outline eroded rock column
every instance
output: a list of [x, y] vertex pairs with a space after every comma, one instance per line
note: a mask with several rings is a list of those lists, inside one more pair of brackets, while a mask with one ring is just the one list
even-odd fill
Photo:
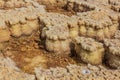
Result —
[[95, 64], [101, 64], [104, 56], [104, 49], [103, 44], [98, 42], [91, 38], [80, 37], [76, 37], [78, 38], [75, 38], [75, 44], [76, 42], [75, 47], [76, 53], [79, 57], [80, 59], [86, 63]]

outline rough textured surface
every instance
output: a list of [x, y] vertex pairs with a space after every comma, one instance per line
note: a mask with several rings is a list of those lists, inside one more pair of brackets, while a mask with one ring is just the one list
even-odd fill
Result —
[[87, 3], [85, 0], [68, 0], [67, 6], [67, 10], [72, 10], [76, 12], [85, 12], [95, 10], [96, 6], [92, 4]]
[[8, 58], [0, 57], [0, 73], [1, 77], [0, 75], [0, 80], [35, 80], [35, 76], [33, 75], [28, 74], [23, 72], [19, 69], [17, 68], [15, 64], [11, 59], [7, 57]]
[[106, 39], [108, 40], [104, 40], [104, 41], [106, 48], [106, 56], [105, 54], [107, 62], [105, 62], [109, 64], [107, 65], [109, 65], [113, 68], [120, 68], [120, 40], [118, 39]]
[[[106, 12], [102, 11], [93, 11], [89, 12], [83, 13], [78, 13], [78, 15], [80, 18], [79, 23], [80, 31], [80, 35], [85, 36], [94, 37], [99, 40], [103, 40], [104, 38], [108, 38], [112, 37], [117, 30], [119, 25], [118, 23], [114, 23], [110, 17]], [[99, 16], [100, 15], [102, 16]]]
[[[4, 57], [0, 57], [1, 69], [1, 80], [16, 80], [16, 77], [21, 80], [30, 80], [35, 77], [26, 73], [36, 74], [36, 79], [41, 80], [40, 78], [53, 78], [52, 80], [64, 80], [69, 80], [70, 77], [73, 80], [77, 80], [81, 79], [86, 80], [96, 80], [96, 78], [99, 80], [119, 80], [120, 76], [119, 77], [120, 59], [120, 43], [120, 30], [119, 32], [120, 26], [120, 0], [1, 0], [0, 3], [0, 52]], [[101, 66], [96, 66], [86, 65], [82, 62], [93, 64], [101, 64]], [[97, 68], [97, 70], [82, 70], [84, 68], [89, 69]], [[115, 68], [116, 70], [109, 69], [102, 66], [110, 67], [111, 68]], [[42, 69], [36, 67], [51, 68], [46, 70]], [[83, 75], [80, 74], [79, 70], [81, 70]], [[66, 66], [69, 64], [75, 64], [73, 65]], [[95, 74], [90, 74], [91, 71]], [[58, 68], [52, 68], [56, 66]], [[63, 66], [65, 68], [59, 68]], [[63, 74], [65, 75], [63, 79]], [[19, 69], [15, 69], [18, 67]], [[35, 67], [36, 69], [34, 73]], [[46, 71], [48, 72], [46, 75]], [[11, 58], [12, 60], [8, 59]], [[4, 64], [5, 66], [1, 65]], [[11, 63], [14, 62], [16, 63]]]
[[98, 64], [102, 63], [103, 58], [104, 54], [104, 49], [103, 44], [95, 41], [94, 39], [90, 38], [81, 37], [77, 37], [75, 40], [76, 45], [75, 46], [76, 53], [81, 59], [83, 61], [87, 63], [96, 64]]
[[69, 29], [67, 25], [67, 20], [68, 22], [69, 17], [63, 15], [51, 13], [47, 14], [49, 15], [45, 15], [45, 17], [41, 17], [40, 19], [41, 23], [42, 21], [44, 25], [42, 31], [41, 37], [44, 39], [45, 39], [45, 46], [48, 51], [53, 52], [60, 53], [69, 52], [70, 50], [69, 46], [70, 42], [69, 37], [70, 39], [69, 30]]
[[119, 39], [120, 39], [120, 30], [116, 31], [116, 32], [114, 36], [114, 38]]
[[109, 0], [109, 4], [111, 5], [111, 9], [113, 9], [115, 11], [120, 12], [120, 0]]
[[38, 80], [46, 80], [44, 79], [48, 80], [52, 79], [53, 80], [112, 80], [110, 79], [115, 80], [119, 80], [120, 78], [120, 73], [119, 75], [120, 70], [109, 70], [106, 68], [100, 65], [101, 66], [94, 66], [90, 65], [84, 66], [70, 65], [65, 68], [61, 68], [61, 67], [46, 69], [38, 68], [35, 69], [35, 73]]
[[[9, 10], [1, 10], [0, 13], [1, 17], [0, 28], [0, 36], [3, 37], [0, 42], [8, 41], [10, 39], [10, 35], [14, 36], [15, 37], [20, 37], [22, 35], [28, 35], [32, 34], [33, 31], [38, 29], [39, 25], [37, 15], [41, 15], [40, 14], [45, 12], [44, 8], [42, 8], [44, 7], [40, 5], [37, 7], [29, 6], [25, 8], [24, 7], [22, 8], [16, 8], [14, 11], [13, 9]], [[17, 17], [12, 17], [12, 16], [16, 16]]]

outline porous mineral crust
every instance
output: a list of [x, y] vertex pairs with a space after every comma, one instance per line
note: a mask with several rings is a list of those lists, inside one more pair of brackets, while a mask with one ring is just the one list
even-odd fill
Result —
[[62, 8], [63, 7], [67, 4], [68, 0], [33, 0], [36, 1], [40, 4], [43, 4], [47, 6], [45, 7], [51, 8], [58, 7]]
[[104, 53], [104, 49], [103, 44], [98, 42], [91, 38], [80, 37], [76, 37], [78, 38], [75, 38], [75, 43], [76, 43], [75, 47], [76, 53], [80, 58], [80, 59], [86, 63], [95, 64], [101, 64], [103, 59]]
[[61, 27], [68, 27], [70, 33], [70, 37], [73, 38], [77, 36], [78, 36], [78, 18], [75, 16], [69, 17], [65, 15], [56, 13], [47, 13], [47, 14], [41, 17], [40, 18], [40, 22], [43, 24], [42, 27], [57, 26], [61, 25]]
[[109, 0], [109, 4], [111, 5], [111, 9], [112, 9], [117, 12], [120, 12], [120, 0]]
[[120, 30], [116, 31], [116, 32], [114, 36], [115, 39], [120, 39]]
[[37, 68], [35, 69], [35, 73], [38, 80], [46, 80], [44, 79], [48, 80], [52, 80], [50, 79], [55, 80], [112, 80], [110, 79], [114, 80], [118, 80], [120, 79], [120, 75], [119, 74], [120, 70], [116, 70], [112, 71], [114, 70], [109, 70], [106, 68], [100, 65], [101, 66], [95, 66], [91, 65], [85, 66], [69, 65], [67, 66], [65, 67], [67, 68], [62, 68], [60, 67], [47, 69]]
[[0, 34], [1, 40], [0, 38], [0, 43], [3, 42], [5, 42], [9, 40], [10, 38], [10, 34], [9, 30], [3, 29], [0, 30]]
[[76, 16], [71, 16], [69, 20], [68, 19], [68, 24], [70, 36], [73, 40], [74, 38], [79, 36], [79, 29], [78, 22], [79, 18]]
[[[69, 34], [69, 30], [67, 24], [67, 23], [63, 20], [67, 18], [66, 16], [60, 15], [59, 14], [54, 17], [53, 18], [54, 13], [52, 14], [53, 13], [48, 14], [47, 19], [45, 17], [39, 20], [42, 21], [45, 26], [44, 27], [42, 31], [41, 37], [45, 39], [45, 46], [48, 51], [52, 52], [63, 53], [67, 51], [67, 52], [70, 51], [69, 46], [70, 41], [69, 37], [70, 38]], [[60, 20], [57, 20], [58, 19]]]
[[84, 0], [68, 0], [67, 5], [67, 10], [72, 10], [76, 12], [85, 12], [95, 10], [96, 6], [92, 4], [90, 4]]
[[106, 63], [110, 66], [112, 67], [110, 68], [120, 68], [120, 40], [118, 39], [105, 39], [104, 42], [106, 49], [106, 53], [105, 58], [107, 62]]
[[[11, 59], [7, 57], [8, 58], [0, 57], [0, 73], [1, 77], [0, 75], [0, 80], [35, 80], [35, 76], [33, 75], [28, 74], [23, 72], [18, 68], [17, 68], [15, 64]], [[1, 54], [2, 54], [2, 53], [1, 52]]]
[[[2, 19], [0, 23], [0, 28], [1, 30], [0, 31], [2, 31], [0, 35], [1, 36], [7, 35], [11, 35], [15, 37], [20, 37], [22, 35], [28, 35], [32, 34], [33, 31], [38, 29], [39, 27], [39, 21], [37, 15], [39, 15], [45, 12], [44, 7], [39, 5], [40, 6], [36, 8], [32, 6], [29, 6], [25, 8], [16, 8], [14, 11], [13, 9], [9, 10], [1, 10], [0, 13], [1, 17], [2, 16], [1, 20]], [[3, 31], [2, 29], [7, 29], [6, 32], [8, 32], [3, 34], [2, 32], [5, 32], [5, 30]], [[16, 17], [13, 17], [14, 16]], [[3, 38], [4, 40], [4, 37]]]
[[0, 3], [0, 9], [9, 9], [18, 8], [25, 7], [33, 4], [31, 3], [34, 1], [30, 0], [1, 0]]
[[108, 38], [112, 37], [117, 30], [119, 25], [118, 23], [114, 23], [110, 17], [110, 15], [107, 15], [109, 14], [103, 11], [92, 11], [90, 12], [82, 13], [78, 13], [79, 19], [79, 28], [80, 26], [79, 32], [81, 36], [86, 36], [96, 38], [98, 40], [103, 40], [104, 38]]
[[[0, 76], [0, 80], [39, 80], [120, 80], [120, 74], [119, 76], [120, 68], [120, 12], [120, 0], [0, 0], [0, 57], [3, 53], [3, 55], [0, 59]], [[102, 66], [94, 66], [90, 65], [86, 66], [81, 65], [80, 67], [75, 64], [85, 64], [80, 62], [82, 61], [86, 63], [96, 65], [103, 63], [107, 64], [112, 68], [118, 69], [113, 71], [113, 70], [106, 68]], [[35, 69], [35, 73], [33, 70], [35, 67], [41, 67], [45, 68], [50, 67], [63, 66], [65, 67], [68, 63], [72, 63], [72, 59], [75, 65], [70, 65], [65, 68], [60, 67], [47, 69], [37, 68]], [[24, 71], [32, 73], [36, 75], [31, 75], [23, 72]], [[18, 65], [17, 66], [11, 59], [15, 60]], [[20, 67], [23, 71], [22, 71], [16, 67]], [[76, 60], [77, 57], [80, 60]], [[40, 56], [44, 55], [47, 57]], [[45, 54], [50, 53], [52, 54]]]

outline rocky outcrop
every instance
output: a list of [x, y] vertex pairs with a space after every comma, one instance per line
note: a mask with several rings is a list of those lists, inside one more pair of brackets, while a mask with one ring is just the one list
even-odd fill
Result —
[[[80, 29], [79, 30], [80, 36], [86, 36], [90, 37], [95, 38], [98, 40], [103, 40], [105, 38], [112, 38], [110, 37], [114, 36], [114, 34], [118, 29], [119, 25], [117, 21], [117, 23], [114, 23], [111, 18], [112, 18], [109, 14], [103, 11], [92, 11], [90, 12], [82, 13], [78, 13], [79, 19], [79, 25]], [[102, 16], [99, 16], [100, 15]]]
[[71, 39], [75, 39], [74, 38], [79, 36], [79, 29], [78, 22], [79, 18], [76, 16], [71, 16], [69, 20], [68, 21], [69, 32], [70, 34]]
[[[33, 31], [38, 29], [39, 28], [39, 24], [38, 15], [40, 15], [40, 13], [44, 13], [45, 11], [43, 7], [44, 6], [40, 6], [36, 8], [32, 6], [30, 6], [26, 8], [17, 8], [14, 10], [10, 9], [12, 10], [2, 10], [0, 11], [1, 19], [0, 26], [0, 30], [1, 34], [0, 32], [0, 37], [3, 37], [0, 42], [8, 41], [10, 37], [10, 35], [14, 36], [15, 37], [20, 37], [22, 35], [30, 35]], [[13, 17], [14, 16], [16, 17]]]
[[105, 39], [104, 42], [106, 49], [106, 56], [105, 54], [106, 63], [112, 68], [120, 68], [120, 40], [118, 39]]
[[42, 39], [46, 40], [45, 41], [45, 46], [48, 51], [56, 53], [60, 53], [69, 52], [70, 50], [69, 45], [70, 47], [69, 43], [70, 45], [70, 40], [69, 29], [67, 25], [67, 21], [68, 17], [63, 15], [51, 13], [50, 12], [47, 16], [42, 18], [41, 16], [40, 21], [44, 24], [43, 28], [44, 27], [42, 30], [42, 34], [41, 35]]
[[101, 64], [104, 56], [104, 49], [103, 44], [98, 42], [91, 38], [80, 37], [76, 37], [78, 38], [75, 38], [75, 47], [76, 53], [80, 59], [86, 63], [95, 64]]
[[67, 5], [67, 10], [78, 12], [85, 12], [95, 10], [96, 6], [92, 4], [90, 4], [84, 0], [68, 0]]
[[[120, 59], [120, 55], [119, 57], [120, 51], [120, 30], [119, 32], [120, 26], [120, 13], [119, 0], [1, 0], [0, 3], [0, 51], [2, 52], [3, 49], [5, 49], [6, 44], [10, 39], [11, 41], [13, 37], [16, 40], [21, 38], [18, 37], [24, 36], [28, 36], [38, 30], [37, 36], [40, 35], [40, 38], [29, 40], [28, 38], [26, 42], [25, 43], [24, 41], [22, 46], [28, 46], [28, 47], [25, 48], [30, 48], [27, 44], [28, 44], [33, 41], [37, 42], [36, 43], [31, 45], [33, 47], [36, 47], [35, 44], [40, 46], [40, 48], [37, 46], [37, 52], [33, 51], [33, 53], [35, 52], [36, 53], [40, 51], [38, 50], [44, 47], [48, 53], [61, 54], [64, 56], [64, 54], [74, 54], [72, 50], [74, 49], [73, 46], [71, 48], [71, 42], [75, 43], [75, 50], [78, 58], [82, 60], [84, 62], [88, 64], [90, 64], [97, 65], [102, 63], [103, 59], [104, 59], [109, 66], [113, 68], [117, 68], [119, 69], [114, 72], [112, 71], [100, 66], [97, 67], [93, 66], [90, 65], [86, 67], [84, 65], [85, 70], [84, 71], [83, 66], [72, 65], [68, 66], [65, 68], [51, 68], [47, 70], [39, 68], [36, 68], [35, 73], [38, 80], [44, 79], [49, 80], [49, 79], [56, 80], [54, 79], [63, 80], [70, 80], [68, 79], [75, 80], [84, 80], [88, 79], [92, 80], [93, 79], [104, 80], [108, 79], [109, 80], [113, 79], [114, 80], [119, 80], [120, 76], [119, 77]], [[33, 75], [26, 74], [16, 67], [16, 65], [8, 58], [0, 58], [0, 64], [1, 62], [0, 69], [1, 69], [0, 74], [1, 74], [0, 79], [3, 80], [10, 80], [8, 79], [14, 80], [18, 79], [19, 80], [33, 80], [35, 79]], [[26, 59], [30, 63], [22, 68], [26, 69], [24, 70], [32, 69], [37, 66], [41, 66], [45, 67], [48, 62], [50, 66], [51, 64], [45, 58], [38, 56], [32, 59]], [[55, 9], [60, 8], [61, 12], [59, 13], [59, 11], [55, 10], [56, 13], [52, 12], [47, 12], [47, 9], [51, 9], [51, 8]], [[60, 13], [62, 13], [65, 11], [69, 11], [75, 15], [69, 16]], [[16, 45], [15, 47], [20, 46], [20, 44], [16, 42], [15, 44], [13, 39], [13, 43], [15, 45]], [[23, 52], [28, 49], [20, 48]], [[90, 68], [95, 67], [96, 71]], [[42, 46], [40, 45], [42, 41], [44, 45]], [[51, 65], [55, 65], [55, 63], [60, 64], [56, 62], [57, 61]], [[6, 50], [10, 50], [9, 46]], [[66, 57], [64, 60], [67, 62]], [[24, 53], [27, 55], [27, 51]], [[51, 58], [56, 57], [55, 55]], [[62, 60], [60, 63], [64, 62]], [[47, 8], [44, 7], [46, 6]]]
[[10, 34], [9, 30], [3, 30], [5, 29], [1, 30], [0, 31], [0, 38], [1, 36], [0, 43], [1, 43], [5, 41], [8, 41], [10, 38]]

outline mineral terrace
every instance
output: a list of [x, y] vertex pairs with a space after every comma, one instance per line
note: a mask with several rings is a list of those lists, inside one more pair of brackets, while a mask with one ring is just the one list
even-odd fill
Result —
[[120, 0], [0, 0], [0, 80], [120, 80]]

